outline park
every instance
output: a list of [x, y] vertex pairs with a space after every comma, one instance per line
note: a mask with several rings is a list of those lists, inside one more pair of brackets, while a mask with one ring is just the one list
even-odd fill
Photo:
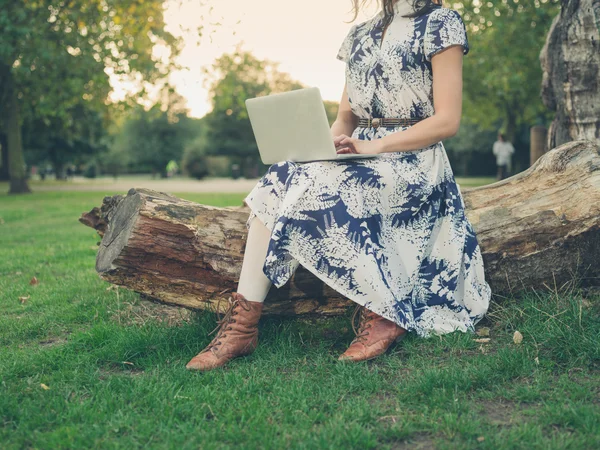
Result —
[[[269, 166], [262, 163], [243, 100], [306, 87], [292, 75], [241, 47], [222, 53], [194, 76], [206, 80], [211, 109], [199, 118], [192, 115], [185, 93], [167, 75], [180, 69], [190, 36], [200, 38], [217, 19], [193, 2], [75, 0], [71, 2], [12, 2], [0, 11], [0, 448], [165, 448], [540, 449], [592, 449], [600, 446], [600, 73], [600, 7], [596, 0], [485, 1], [465, 0], [451, 5], [465, 20], [472, 52], [464, 59], [463, 116], [459, 133], [443, 142], [485, 261], [485, 276], [493, 291], [490, 308], [473, 333], [455, 332], [425, 339], [410, 335], [385, 355], [366, 363], [340, 364], [336, 358], [354, 336], [350, 320], [352, 302], [301, 266], [285, 286], [269, 290], [260, 324], [260, 344], [252, 355], [203, 374], [186, 371], [186, 361], [206, 346], [240, 275], [247, 233], [245, 222], [250, 211], [242, 201]], [[511, 162], [501, 178], [492, 147], [500, 131], [515, 148]], [[199, 29], [176, 31], [168, 25], [171, 11], [185, 12], [186, 5], [199, 14]], [[330, 125], [335, 122], [339, 103], [330, 99], [323, 102]], [[121, 100], [110, 96], [124, 81], [134, 87]], [[336, 1], [340, 16], [349, 2]], [[156, 46], [170, 50], [157, 57]], [[261, 0], [268, 9], [278, 2]]]

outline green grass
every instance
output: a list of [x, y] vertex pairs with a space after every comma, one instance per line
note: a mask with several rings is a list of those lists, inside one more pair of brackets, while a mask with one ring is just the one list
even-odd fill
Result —
[[[98, 237], [95, 231], [78, 223], [79, 214], [101, 204], [103, 192], [62, 192], [0, 197], [0, 448], [52, 448], [312, 448], [592, 449], [600, 446], [600, 297], [590, 292], [530, 292], [494, 305], [484, 325], [490, 329], [490, 343], [475, 343], [473, 335], [458, 333], [425, 340], [410, 336], [388, 354], [364, 364], [339, 363], [337, 357], [352, 339], [349, 315], [327, 319], [284, 319], [263, 317], [260, 329], [261, 344], [252, 356], [236, 359], [224, 368], [204, 373], [188, 373], [184, 364], [210, 341], [215, 318], [212, 312], [194, 314], [141, 301], [135, 293], [112, 287], [97, 276], [94, 265]], [[244, 195], [178, 194], [190, 200], [215, 205], [239, 205]], [[513, 332], [518, 329], [524, 337], [522, 344], [513, 343]], [[40, 282], [35, 286], [28, 283], [34, 275]]]
[[[43, 181], [38, 179], [30, 179], [28, 182], [29, 187], [35, 192], [37, 188], [51, 189], [70, 188], [76, 191], [82, 184], [64, 180], [57, 180], [52, 177]], [[169, 179], [162, 179], [158, 176], [153, 179], [149, 174], [127, 174], [121, 175], [117, 178], [117, 182], [130, 181], [134, 186], [136, 182], [155, 181], [163, 182], [188, 181], [195, 184], [199, 181], [192, 178], [184, 177], [179, 175]], [[457, 182], [461, 188], [468, 188], [475, 187], [492, 183], [496, 181], [494, 177], [456, 177]], [[83, 186], [96, 185], [109, 186], [116, 180], [111, 176], [103, 175], [92, 179], [87, 179]], [[0, 193], [6, 193], [9, 189], [9, 183], [4, 181], [0, 181]], [[218, 179], [218, 177], [205, 177], [202, 181], [208, 181], [214, 179]]]
[[476, 187], [493, 183], [497, 181], [494, 177], [456, 177], [455, 179], [458, 184], [462, 187], [470, 188], [472, 187]]

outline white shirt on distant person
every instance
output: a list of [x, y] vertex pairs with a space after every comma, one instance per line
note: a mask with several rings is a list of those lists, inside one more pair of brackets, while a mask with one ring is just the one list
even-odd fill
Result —
[[515, 150], [513, 146], [510, 142], [497, 140], [493, 145], [493, 153], [496, 157], [496, 163], [498, 166], [505, 165], [510, 165], [511, 157]]

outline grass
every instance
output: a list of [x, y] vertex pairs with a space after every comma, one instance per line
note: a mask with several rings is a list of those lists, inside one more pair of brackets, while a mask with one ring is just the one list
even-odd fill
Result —
[[[339, 364], [337, 357], [352, 339], [349, 316], [324, 319], [297, 319], [263, 318], [260, 329], [261, 344], [253, 355], [232, 361], [226, 368], [204, 373], [188, 373], [184, 364], [210, 341], [215, 318], [211, 312], [194, 313], [141, 301], [136, 294], [101, 281], [93, 269], [98, 238], [95, 231], [78, 223], [79, 214], [101, 204], [103, 192], [56, 192], [17, 196], [0, 195], [0, 446], [4, 449], [31, 448], [274, 448], [312, 448], [569, 449], [592, 449], [600, 446], [600, 297], [591, 291], [529, 292], [494, 305], [480, 329], [489, 328], [489, 343], [475, 342], [476, 336], [458, 333], [425, 340], [410, 336], [386, 355], [363, 364]], [[244, 194], [177, 194], [192, 201], [216, 205], [239, 205]], [[512, 341], [516, 329], [524, 336], [521, 345]], [[38, 285], [28, 284], [35, 275]]]
[[[200, 182], [195, 179], [178, 175], [169, 179], [154, 178], [149, 174], [126, 174], [124, 175], [119, 175], [117, 179], [111, 176], [106, 175], [102, 175], [92, 179], [84, 179], [85, 183], [62, 180], [56, 180], [53, 176], [48, 178], [43, 181], [37, 178], [28, 180], [29, 187], [34, 191], [39, 187], [46, 189], [71, 188], [76, 191], [83, 186], [87, 186], [98, 185], [108, 190], [111, 184], [118, 182], [129, 181], [133, 185], [150, 181], [154, 181], [164, 183], [182, 181], [186, 181], [193, 184]], [[461, 188], [469, 188], [489, 184], [497, 181], [492, 177], [456, 177], [457, 182]], [[9, 188], [9, 183], [5, 181], [0, 181], [0, 193], [8, 192]], [[208, 181], [220, 178], [216, 177], [206, 177], [201, 181]]]

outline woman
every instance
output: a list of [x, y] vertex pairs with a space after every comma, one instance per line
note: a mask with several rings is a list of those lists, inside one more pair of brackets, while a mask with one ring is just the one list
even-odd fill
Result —
[[487, 311], [491, 290], [484, 278], [484, 267], [476, 235], [464, 212], [464, 204], [441, 140], [454, 135], [459, 127], [462, 103], [462, 57], [469, 49], [465, 27], [458, 13], [428, 0], [383, 0], [382, 10], [372, 18], [351, 27], [336, 56], [346, 63], [346, 82], [336, 122], [330, 128], [338, 153], [378, 153], [376, 158], [300, 163], [285, 161], [272, 165], [244, 200], [251, 210], [247, 223], [248, 237], [237, 292], [232, 293], [229, 307], [212, 342], [185, 367], [192, 370], [209, 370], [226, 364], [230, 359], [252, 353], [257, 346], [257, 325], [270, 284], [282, 287], [300, 264], [357, 305], [351, 322], [360, 311], [357, 334], [339, 360], [358, 361], [376, 358], [411, 331], [423, 337], [456, 331], [470, 332]]

